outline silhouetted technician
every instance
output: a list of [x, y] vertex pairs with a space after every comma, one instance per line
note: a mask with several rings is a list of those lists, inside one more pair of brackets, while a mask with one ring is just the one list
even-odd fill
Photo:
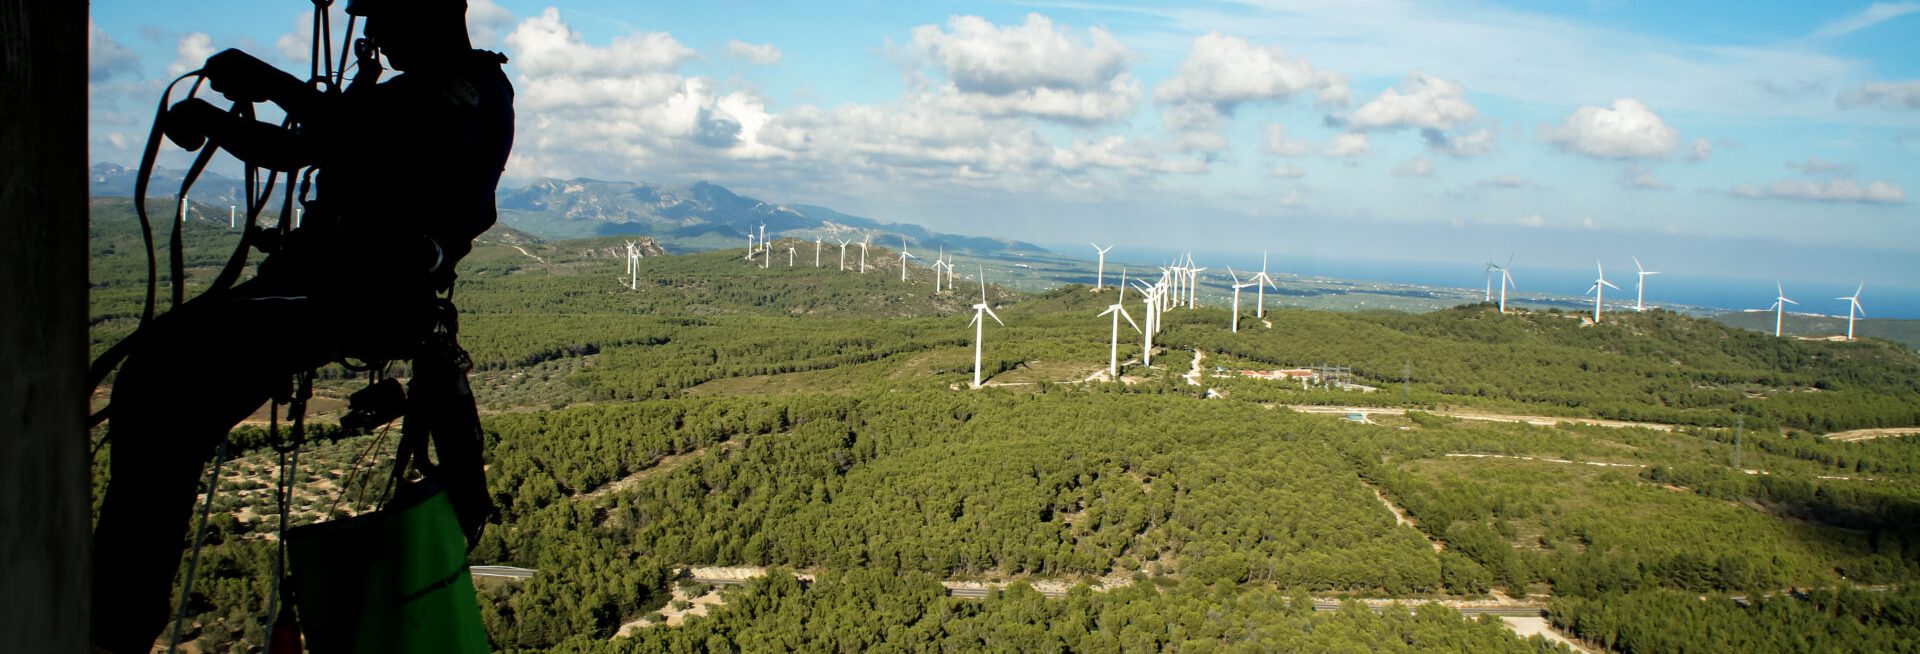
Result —
[[111, 475], [94, 533], [94, 642], [110, 652], [147, 652], [168, 621], [169, 588], [180, 562], [201, 471], [225, 433], [284, 387], [290, 375], [339, 359], [386, 360], [410, 358], [441, 317], [437, 293], [451, 287], [454, 266], [496, 219], [494, 193], [513, 142], [513, 89], [501, 69], [505, 56], [472, 49], [465, 27], [465, 0], [350, 0], [347, 12], [365, 18], [365, 43], [402, 74], [378, 83], [377, 58], [364, 57], [353, 87], [328, 94], [237, 49], [210, 57], [203, 71], [213, 89], [238, 102], [274, 102], [299, 122], [297, 131], [239, 117], [194, 98], [175, 105], [163, 118], [168, 138], [192, 150], [209, 140], [250, 164], [284, 172], [311, 166], [319, 171], [300, 226], [261, 263], [258, 276], [223, 292], [203, 295], [154, 320], [136, 342], [114, 384], [110, 427]]

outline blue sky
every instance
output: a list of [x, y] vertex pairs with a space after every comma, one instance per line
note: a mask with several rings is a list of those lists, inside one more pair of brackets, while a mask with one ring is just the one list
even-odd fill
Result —
[[[1886, 290], [1920, 287], [1920, 3], [1453, 2], [1347, 1], [954, 3], [536, 2], [469, 0], [477, 45], [506, 52], [519, 94], [519, 136], [510, 177], [581, 176], [678, 184], [707, 179], [774, 202], [806, 203], [948, 231], [1063, 243], [1119, 241], [1133, 248], [1274, 250], [1284, 270], [1288, 257], [1462, 263], [1471, 282], [1488, 253], [1515, 253], [1515, 269], [1631, 268], [1630, 254], [1671, 275], [1753, 280], [1781, 278], [1815, 296], [1845, 295], [1858, 280]], [[223, 47], [240, 47], [300, 72], [308, 3], [213, 1], [175, 4], [106, 0], [93, 3], [91, 158], [132, 164], [163, 80]], [[1771, 284], [1755, 291], [1757, 307], [1771, 301]]]

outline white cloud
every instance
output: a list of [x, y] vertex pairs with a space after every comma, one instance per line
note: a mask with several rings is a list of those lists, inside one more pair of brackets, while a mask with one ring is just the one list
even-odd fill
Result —
[[1333, 137], [1323, 151], [1325, 155], [1332, 157], [1348, 158], [1362, 156], [1370, 152], [1370, 145], [1367, 135], [1363, 133], [1343, 133]]
[[1520, 217], [1515, 222], [1518, 226], [1533, 228], [1545, 227], [1549, 221], [1542, 215], [1536, 213]]
[[1270, 123], [1265, 128], [1265, 134], [1263, 152], [1273, 155], [1287, 157], [1298, 157], [1310, 154], [1313, 148], [1311, 144], [1288, 137], [1283, 126], [1277, 123]]
[[506, 43], [514, 50], [513, 64], [526, 76], [554, 75], [574, 78], [599, 77], [616, 77], [629, 74], [670, 71], [695, 57], [695, 52], [668, 34], [660, 32], [636, 33], [615, 38], [610, 46], [602, 48], [586, 44], [582, 36], [563, 23], [558, 8], [549, 7], [539, 16], [525, 20], [506, 37]]
[[491, 0], [468, 0], [466, 18], [470, 39], [474, 47], [482, 49], [493, 49], [499, 44], [501, 33], [513, 27], [517, 19], [512, 13]]
[[209, 34], [195, 32], [181, 37], [176, 44], [176, 60], [168, 66], [169, 76], [177, 76], [202, 67], [207, 59], [214, 54]]
[[1228, 114], [1240, 104], [1257, 101], [1285, 101], [1297, 95], [1311, 93], [1321, 105], [1339, 106], [1351, 101], [1351, 92], [1345, 77], [1329, 71], [1317, 70], [1306, 62], [1275, 49], [1254, 46], [1243, 39], [1212, 32], [1197, 38], [1174, 76], [1155, 89], [1155, 99], [1168, 103], [1207, 103]]
[[1898, 17], [1920, 11], [1920, 2], [1908, 2], [1886, 3], [1882, 2], [1873, 4], [1862, 10], [1846, 17], [1823, 26], [1810, 36], [1815, 39], [1829, 39], [1861, 30]]
[[1650, 170], [1636, 164], [1630, 164], [1622, 171], [1619, 182], [1622, 187], [1631, 190], [1667, 190], [1671, 187]]
[[1099, 28], [1088, 28], [1084, 42], [1040, 14], [1028, 14], [1024, 24], [1002, 27], [975, 16], [950, 17], [946, 31], [932, 24], [913, 29], [913, 50], [933, 65], [949, 82], [943, 90], [953, 108], [992, 115], [1025, 115], [1073, 123], [1100, 123], [1131, 115], [1143, 91], [1139, 82], [1126, 72], [1135, 55], [1108, 32]]
[[1532, 187], [1533, 183], [1526, 178], [1514, 175], [1500, 175], [1479, 180], [1474, 184], [1478, 187], [1496, 189], [1518, 189]]
[[1813, 176], [1828, 174], [1848, 175], [1854, 172], [1855, 167], [1851, 164], [1827, 161], [1815, 156], [1811, 156], [1804, 161], [1786, 163], [1787, 167], [1798, 171], [1805, 175]]
[[1868, 106], [1877, 106], [1889, 109], [1920, 110], [1920, 79], [1902, 82], [1883, 82], [1869, 83], [1839, 96], [1836, 101], [1839, 108], [1850, 109]]
[[1632, 98], [1614, 99], [1611, 109], [1592, 106], [1583, 106], [1567, 117], [1562, 126], [1541, 125], [1539, 132], [1542, 140], [1567, 150], [1598, 158], [1626, 159], [1663, 157], [1671, 154], [1678, 144], [1679, 134], [1641, 102]]
[[1842, 202], [1874, 204], [1904, 204], [1906, 197], [1904, 190], [1894, 182], [1876, 181], [1863, 185], [1859, 181], [1848, 178], [1838, 179], [1814, 180], [1790, 179], [1773, 181], [1761, 186], [1747, 185], [1735, 187], [1731, 192], [1737, 196], [1755, 198], [1773, 198], [1809, 201]]
[[782, 51], [771, 43], [765, 44], [750, 44], [737, 39], [730, 39], [725, 46], [729, 56], [757, 65], [771, 65], [779, 63], [783, 57]]
[[1434, 165], [1431, 160], [1426, 157], [1415, 157], [1400, 164], [1391, 171], [1394, 176], [1408, 176], [1427, 177], [1432, 175], [1435, 169]]
[[1278, 164], [1271, 170], [1269, 174], [1274, 177], [1287, 178], [1303, 178], [1308, 175], [1308, 171], [1300, 167], [1288, 164]]
[[1708, 140], [1704, 138], [1696, 137], [1689, 145], [1684, 157], [1686, 161], [1693, 162], [1705, 161], [1711, 158], [1713, 149], [1712, 143]]
[[1390, 87], [1346, 118], [1346, 125], [1352, 129], [1371, 130], [1413, 127], [1436, 130], [1450, 130], [1478, 117], [1479, 113], [1475, 107], [1464, 99], [1464, 88], [1458, 83], [1439, 78], [1420, 71], [1414, 71], [1408, 75], [1399, 87]]
[[1459, 158], [1469, 158], [1491, 153], [1497, 146], [1497, 130], [1493, 128], [1482, 128], [1468, 132], [1449, 134], [1436, 129], [1423, 129], [1421, 133], [1429, 148], [1436, 152]]
[[93, 21], [89, 18], [88, 29], [88, 82], [99, 82], [121, 73], [128, 73], [137, 70], [138, 57], [134, 52], [118, 43]]

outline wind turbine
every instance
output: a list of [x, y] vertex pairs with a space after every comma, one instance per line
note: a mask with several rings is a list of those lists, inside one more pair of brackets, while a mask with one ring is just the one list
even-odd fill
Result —
[[982, 382], [981, 377], [981, 359], [984, 330], [984, 321], [982, 316], [992, 317], [996, 322], [1004, 327], [1004, 324], [992, 310], [987, 303], [983, 266], [980, 273], [981, 302], [974, 305], [975, 315], [970, 321], [969, 326], [976, 326], [976, 332], [972, 388], [979, 388]]
[[1268, 263], [1268, 253], [1263, 250], [1263, 263], [1261, 271], [1251, 278], [1257, 290], [1257, 300], [1256, 317], [1264, 317], [1264, 291], [1267, 285], [1279, 290], [1267, 271]]
[[1776, 322], [1775, 337], [1781, 336], [1782, 321], [1784, 312], [1784, 304], [1791, 304], [1797, 305], [1797, 303], [1787, 298], [1784, 294], [1783, 288], [1777, 280], [1776, 285], [1778, 294], [1775, 302], [1771, 308], [1776, 311]]
[[1103, 289], [1104, 261], [1105, 254], [1113, 247], [1112, 245], [1102, 248], [1096, 244], [1090, 243], [1091, 246], [1096, 250], [1098, 257], [1096, 280], [1096, 293]]
[[839, 268], [840, 271], [845, 271], [846, 269], [845, 263], [847, 246], [852, 242], [842, 239], [836, 239], [839, 243], [840, 247]]
[[1864, 282], [1861, 282], [1852, 296], [1836, 298], [1849, 301], [1849, 310], [1847, 340], [1851, 341], [1854, 340], [1854, 327], [1855, 313], [1857, 312], [1861, 318], [1865, 316], [1864, 308], [1859, 301], [1859, 296], [1864, 288]]
[[1247, 287], [1260, 285], [1256, 282], [1241, 283], [1234, 271], [1233, 271], [1229, 265], [1228, 270], [1233, 280], [1233, 285], [1232, 318], [1231, 329], [1232, 333], [1237, 333], [1237, 328], [1239, 312], [1239, 301], [1241, 290]]
[[1201, 267], [1194, 267], [1194, 257], [1187, 255], [1187, 311], [1194, 309], [1194, 305], [1198, 305], [1198, 290], [1200, 290], [1200, 272], [1207, 272]]
[[1604, 272], [1599, 261], [1596, 259], [1596, 267], [1598, 275], [1593, 286], [1587, 292], [1595, 295], [1594, 323], [1599, 323], [1601, 319], [1602, 303], [1602, 299], [1604, 291], [1604, 287], [1609, 287], [1619, 291], [1621, 289], [1604, 279]]
[[1633, 259], [1638, 271], [1638, 278], [1635, 311], [1644, 311], [1644, 281], [1647, 276], [1660, 274], [1660, 272], [1645, 270], [1635, 256]]
[[763, 223], [759, 225], [759, 242], [764, 250], [767, 246], [767, 242], [765, 236], [765, 224]]
[[816, 241], [815, 264], [816, 268], [819, 268], [821, 264], [820, 258], [822, 243], [822, 238], [816, 235]]
[[901, 240], [902, 244], [900, 261], [901, 263], [901, 281], [907, 282], [907, 259], [918, 258], [907, 251], [907, 242], [903, 234]]
[[752, 230], [749, 230], [747, 236], [748, 246], [743, 260], [751, 261], [752, 256], [756, 253], [755, 245], [756, 241]]
[[234, 205], [230, 205], [230, 228], [237, 228], [237, 207]]
[[789, 257], [789, 268], [794, 267], [795, 249], [794, 245], [790, 244], [788, 249]]
[[1493, 275], [1493, 271], [1502, 269], [1499, 265], [1493, 263], [1489, 254], [1489, 259], [1485, 265], [1485, 289], [1483, 297], [1483, 302], [1492, 302], [1491, 280]]
[[629, 288], [633, 290], [637, 290], [637, 271], [640, 255], [636, 243], [629, 240], [626, 244], [627, 249], [628, 267], [628, 272], [631, 280]]
[[940, 293], [942, 288], [942, 270], [949, 265], [945, 261], [944, 245], [942, 246], [936, 259], [931, 268], [934, 274], [935, 287], [934, 292], [936, 294]]
[[763, 269], [770, 267], [771, 246], [762, 240], [761, 249], [763, 256]]
[[1144, 336], [1142, 360], [1145, 366], [1151, 366], [1152, 338], [1153, 334], [1158, 328], [1159, 305], [1161, 301], [1160, 292], [1161, 286], [1157, 284], [1151, 285], [1135, 281], [1140, 287], [1146, 307], [1146, 327], [1142, 332]]
[[867, 251], [870, 245], [871, 236], [869, 233], [861, 243], [862, 250], [859, 262], [859, 272], [864, 275], [867, 271], [866, 260]]
[[1500, 313], [1504, 315], [1508, 288], [1510, 283], [1517, 288], [1517, 281], [1510, 275], [1510, 265], [1512, 258], [1511, 254], [1507, 266], [1501, 266], [1495, 265], [1494, 268], [1500, 271], [1502, 282], [1499, 298], [1498, 308]]
[[1123, 307], [1126, 284], [1126, 280], [1123, 272], [1123, 279], [1120, 285], [1120, 295], [1116, 302], [1108, 307], [1100, 316], [1113, 315], [1112, 328], [1110, 344], [1110, 381], [1119, 381], [1117, 370], [1117, 360], [1118, 328], [1119, 322], [1123, 318], [1138, 332], [1142, 331]]

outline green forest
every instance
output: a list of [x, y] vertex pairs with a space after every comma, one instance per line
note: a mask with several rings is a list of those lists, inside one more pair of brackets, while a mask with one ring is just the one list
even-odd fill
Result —
[[[1614, 651], [1901, 651], [1920, 639], [1911, 584], [1920, 576], [1920, 439], [1831, 440], [1832, 431], [1920, 425], [1920, 354], [1892, 343], [1781, 340], [1670, 312], [1618, 315], [1596, 326], [1554, 311], [1503, 315], [1483, 304], [1424, 313], [1275, 310], [1230, 334], [1224, 308], [1171, 309], [1148, 368], [1140, 335], [1121, 325], [1122, 382], [1104, 381], [1111, 322], [1097, 316], [1115, 297], [1079, 285], [1022, 294], [989, 283], [988, 300], [1007, 325], [987, 324], [982, 361], [987, 387], [969, 390], [978, 284], [961, 252], [959, 290], [935, 295], [931, 271], [914, 266], [901, 282], [897, 253], [873, 247], [867, 274], [839, 270], [833, 246], [819, 268], [743, 262], [740, 250], [642, 258], [636, 289], [624, 286], [624, 243], [611, 238], [546, 243], [502, 229], [484, 238], [463, 265], [456, 295], [487, 436], [488, 485], [501, 514], [485, 528], [470, 563], [535, 568], [530, 580], [478, 579], [481, 614], [497, 650], [518, 652], [1027, 651], [1536, 652], [1562, 647], [1463, 611], [1487, 604], [1533, 612], [1590, 649]], [[267, 622], [280, 464], [258, 424], [234, 432], [187, 613], [199, 651], [260, 652]], [[363, 512], [382, 502], [375, 478], [392, 457], [393, 434], [348, 436], [331, 429], [341, 399], [365, 381], [333, 368], [321, 371], [313, 440], [300, 453], [290, 525]], [[124, 200], [94, 205], [94, 348], [105, 349], [137, 325], [145, 283], [144, 249]], [[223, 223], [193, 221], [187, 230], [188, 288], [209, 281], [236, 239]], [[1370, 392], [1241, 377], [1239, 371], [1345, 365]], [[683, 573], [699, 565], [768, 569], [745, 584], [716, 589]], [[1366, 408], [1365, 422], [1304, 412], [1314, 406]], [[984, 598], [952, 596], [942, 583], [989, 587]], [[1504, 414], [1547, 417], [1542, 425], [1499, 419]], [[101, 485], [110, 444], [94, 460]], [[699, 597], [705, 615], [680, 616]]]

